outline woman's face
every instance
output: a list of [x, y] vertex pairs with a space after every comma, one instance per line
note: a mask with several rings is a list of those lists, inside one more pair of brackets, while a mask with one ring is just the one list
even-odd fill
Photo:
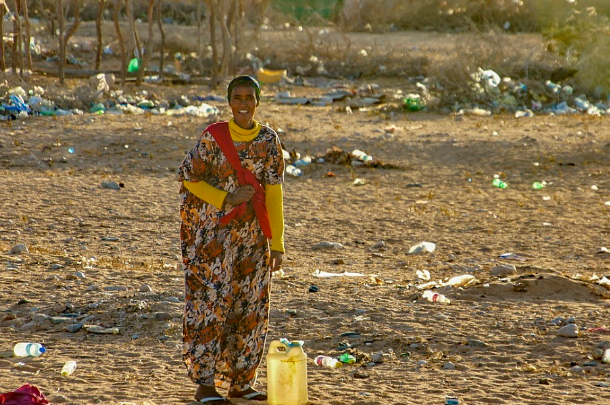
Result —
[[235, 123], [242, 128], [247, 129], [251, 129], [253, 126], [253, 118], [258, 104], [254, 88], [245, 85], [243, 86], [238, 86], [233, 89], [229, 103], [234, 119]]

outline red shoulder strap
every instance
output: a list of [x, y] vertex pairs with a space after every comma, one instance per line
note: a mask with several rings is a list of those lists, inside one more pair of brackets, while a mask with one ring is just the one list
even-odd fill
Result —
[[[251, 184], [255, 190], [255, 194], [252, 199], [253, 207], [264, 235], [268, 238], [272, 237], [271, 229], [267, 210], [265, 204], [265, 194], [264, 189], [256, 179], [253, 173], [245, 169], [241, 166], [241, 162], [230, 133], [228, 122], [219, 122], [208, 127], [208, 130], [212, 135], [227, 159], [235, 171], [240, 185]], [[241, 204], [233, 209], [220, 219], [221, 223], [227, 223], [236, 216], [242, 215], [245, 211], [245, 204]]]
[[239, 177], [240, 184], [243, 184], [241, 172], [244, 170], [240, 163], [240, 159], [230, 134], [228, 122], [219, 122], [209, 127], [209, 131], [212, 135], [227, 159]]

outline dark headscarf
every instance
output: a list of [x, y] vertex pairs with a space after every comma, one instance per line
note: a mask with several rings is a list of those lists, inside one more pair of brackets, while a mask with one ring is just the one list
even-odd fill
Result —
[[248, 86], [253, 88], [255, 92], [256, 99], [258, 104], [260, 100], [261, 90], [260, 86], [256, 79], [250, 76], [246, 75], [241, 75], [236, 77], [229, 83], [228, 88], [228, 99], [230, 103], [233, 88], [240, 86]]

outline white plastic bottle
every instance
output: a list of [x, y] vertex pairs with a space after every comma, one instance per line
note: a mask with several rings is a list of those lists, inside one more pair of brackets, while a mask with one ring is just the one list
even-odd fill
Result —
[[75, 370], [77, 366], [77, 363], [74, 361], [67, 361], [62, 368], [61, 373], [62, 376], [68, 376], [72, 374]]
[[338, 368], [343, 366], [343, 364], [340, 360], [327, 356], [320, 355], [315, 358], [315, 363], [321, 366], [332, 368]]
[[426, 290], [423, 294], [423, 298], [426, 298], [428, 301], [433, 302], [437, 302], [449, 304], [450, 303], [450, 299], [441, 294], [432, 292], [431, 290]]
[[20, 342], [15, 345], [13, 351], [15, 356], [20, 357], [36, 357], [41, 355], [47, 351], [41, 344], [37, 343], [24, 342]]

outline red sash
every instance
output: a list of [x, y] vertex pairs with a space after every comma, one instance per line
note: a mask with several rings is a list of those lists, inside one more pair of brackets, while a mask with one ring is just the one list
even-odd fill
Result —
[[[240, 185], [251, 184], [254, 188], [255, 192], [251, 201], [263, 233], [267, 238], [272, 239], [271, 229], [268, 214], [265, 203], [265, 193], [264, 188], [257, 180], [252, 172], [242, 167], [238, 154], [230, 134], [228, 122], [219, 122], [209, 126], [207, 130], [211, 133], [217, 143], [227, 159], [235, 171]], [[220, 219], [221, 224], [226, 224], [236, 217], [243, 215], [246, 210], [246, 203], [242, 203], [234, 208]]]

